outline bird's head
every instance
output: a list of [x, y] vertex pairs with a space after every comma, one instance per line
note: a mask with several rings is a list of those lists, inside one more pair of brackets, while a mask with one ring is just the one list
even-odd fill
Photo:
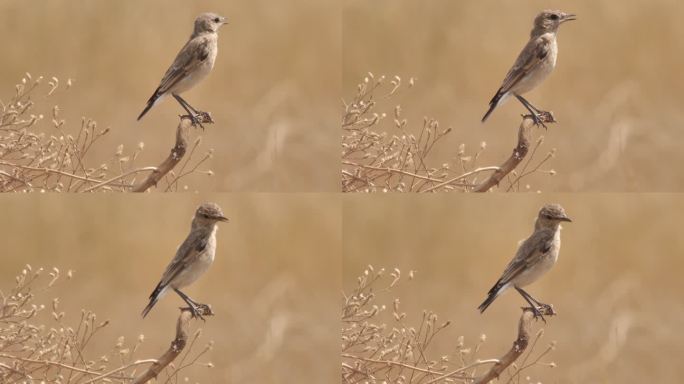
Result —
[[563, 208], [558, 204], [545, 204], [540, 210], [538, 215], [537, 222], [536, 226], [544, 228], [547, 227], [553, 227], [557, 226], [561, 222], [570, 222], [572, 221], [566, 214]]
[[197, 34], [209, 32], [217, 32], [222, 25], [227, 24], [227, 19], [224, 17], [214, 13], [203, 13], [196, 18], [194, 28], [194, 34]]
[[199, 206], [195, 213], [194, 222], [197, 224], [202, 224], [206, 225], [213, 224], [220, 221], [225, 222], [229, 222], [228, 218], [226, 218], [221, 209], [216, 203], [208, 202]]
[[555, 32], [561, 24], [567, 21], [576, 20], [576, 15], [567, 13], [557, 10], [544, 10], [537, 15], [534, 21], [534, 25], [533, 34], [538, 33]]

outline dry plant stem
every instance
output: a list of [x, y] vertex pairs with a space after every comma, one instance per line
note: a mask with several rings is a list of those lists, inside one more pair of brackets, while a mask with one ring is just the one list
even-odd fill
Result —
[[[178, 319], [176, 329], [176, 335], [169, 348], [166, 352], [143, 373], [134, 380], [132, 384], [143, 384], [156, 377], [161, 373], [163, 369], [173, 362], [181, 353], [185, 347], [187, 343], [189, 335], [189, 325], [190, 321], [193, 317], [189, 308], [181, 308], [181, 313]], [[209, 306], [199, 306], [200, 316], [212, 316], [213, 314]]]
[[[501, 166], [483, 166], [477, 163], [486, 147], [486, 142], [480, 142], [480, 149], [470, 155], [464, 143], [459, 146], [454, 158], [440, 161], [434, 158], [433, 149], [440, 146], [446, 136], [452, 132], [451, 128], [443, 129], [437, 120], [425, 117], [421, 127], [414, 127], [404, 116], [401, 105], [395, 105], [391, 112], [383, 112], [384, 104], [377, 101], [390, 99], [396, 95], [402, 84], [401, 78], [396, 76], [388, 83], [384, 76], [376, 77], [370, 72], [358, 86], [356, 93], [349, 103], [345, 102], [342, 120], [341, 183], [343, 192], [448, 192], [452, 191], [471, 192], [485, 192], [503, 182], [512, 184], [501, 188], [511, 190], [516, 188], [520, 179], [539, 171], [542, 164], [554, 156], [551, 151], [544, 160], [526, 172], [526, 167], [534, 157], [535, 151], [542, 142], [541, 137], [535, 147], [531, 137], [535, 118], [539, 124], [556, 122], [550, 112], [540, 112], [539, 117], [523, 116], [518, 136], [518, 144], [511, 157]], [[415, 83], [410, 79], [409, 88]]]
[[[161, 179], [175, 168], [178, 163], [182, 160], [185, 155], [188, 145], [189, 131], [193, 126], [193, 122], [189, 116], [183, 115], [180, 119], [176, 133], [176, 142], [169, 155], [147, 178], [136, 185], [132, 187], [132, 192], [145, 192], [150, 188], [157, 185]], [[212, 123], [211, 118], [204, 115], [199, 115], [195, 118], [201, 120], [200, 123]]]
[[[501, 359], [480, 358], [478, 353], [486, 338], [483, 334], [475, 347], [466, 347], [463, 336], [458, 338], [455, 353], [435, 355], [433, 343], [452, 343], [451, 338], [443, 332], [452, 322], [439, 322], [436, 313], [424, 310], [421, 323], [411, 325], [408, 313], [402, 311], [401, 300], [396, 296], [390, 304], [385, 304], [384, 300], [400, 282], [402, 272], [396, 268], [386, 276], [384, 268], [376, 269], [370, 264], [358, 278], [355, 288], [348, 293], [343, 293], [344, 300], [342, 309], [341, 380], [346, 384], [386, 383], [399, 384], [433, 384], [487, 382], [486, 377], [498, 377], [503, 372], [510, 384], [523, 371], [538, 364], [541, 358], [554, 350], [552, 345], [532, 361], [527, 362], [543, 332], [539, 331], [530, 339], [531, 322], [534, 316], [531, 308], [524, 309], [519, 326], [519, 334], [512, 351]], [[476, 370], [486, 365], [490, 372], [482, 378]], [[539, 308], [544, 315], [549, 315], [554, 311], [550, 308]], [[510, 365], [515, 361], [518, 367], [511, 373]], [[413, 279], [414, 272], [410, 271], [408, 279]], [[489, 370], [495, 365], [496, 369]]]
[[[91, 384], [108, 382], [124, 384], [133, 382], [141, 365], [154, 376], [162, 369], [170, 381], [178, 381], [177, 376], [181, 370], [196, 364], [198, 358], [211, 349], [211, 344], [184, 364], [201, 332], [188, 336], [189, 308], [183, 308], [177, 326], [176, 339], [172, 345], [172, 351], [164, 354], [160, 360], [133, 358], [144, 339], [141, 334], [135, 344], [126, 343], [123, 336], [119, 337], [111, 352], [101, 355], [99, 359], [89, 356], [87, 350], [109, 324], [109, 320], [98, 321], [95, 313], [83, 310], [76, 326], [65, 323], [66, 312], [61, 310], [60, 297], [53, 298], [52, 303], [45, 305], [36, 301], [38, 296], [44, 296], [60, 279], [61, 274], [58, 268], [53, 268], [46, 277], [43, 268], [35, 269], [27, 264], [20, 274], [15, 277], [16, 284], [8, 290], [0, 289], [0, 383], [36, 383]], [[206, 316], [211, 314], [210, 307], [201, 304], [199, 312]], [[51, 316], [44, 319], [50, 323], [41, 323], [40, 316], [44, 316], [51, 312]], [[67, 279], [71, 278], [73, 272], [67, 271]], [[173, 360], [174, 350], [176, 355], [183, 355]], [[154, 364], [153, 369], [146, 369]]]
[[[532, 129], [536, 126], [530, 115], [525, 115], [521, 121], [518, 133], [518, 142], [511, 155], [492, 175], [473, 189], [474, 192], [487, 192], [493, 187], [497, 185], [520, 164], [527, 154], [530, 147], [530, 141], [532, 134]], [[548, 112], [540, 116], [544, 123], [551, 123], [556, 122], [552, 114]]]
[[[54, 77], [49, 80], [47, 93], [41, 85], [44, 77], [33, 78], [28, 72], [16, 86], [14, 94], [7, 100], [0, 100], [0, 192], [127, 192], [148, 190], [159, 181], [168, 181], [170, 174], [172, 181], [166, 189], [177, 188], [179, 179], [198, 172], [198, 167], [211, 157], [211, 150], [201, 161], [194, 161], [193, 152], [199, 147], [200, 139], [191, 148], [187, 147], [187, 127], [182, 120], [179, 128], [177, 144], [172, 153], [172, 157], [158, 167], [137, 165], [137, 160], [144, 147], [144, 143], [139, 142], [136, 150], [125, 152], [123, 143], [110, 153], [100, 140], [110, 132], [109, 128], [99, 129], [95, 120], [83, 118], [79, 127], [69, 125], [61, 117], [61, 109], [55, 104], [49, 112], [42, 110], [59, 87], [60, 81]], [[209, 113], [202, 113], [194, 119], [204, 123], [212, 123]], [[101, 159], [104, 152], [110, 154], [103, 163], [95, 164], [90, 160], [94, 154]], [[185, 158], [184, 163], [176, 165], [181, 157]], [[69, 79], [67, 89], [72, 84]], [[210, 171], [202, 173], [213, 175]]]
[[[498, 377], [523, 354], [527, 347], [531, 336], [531, 330], [532, 322], [535, 318], [532, 308], [523, 308], [523, 312], [520, 318], [518, 328], [518, 335], [511, 348], [497, 363], [493, 365], [491, 369], [482, 376], [476, 379], [472, 384], [486, 384]], [[554, 313], [550, 307], [541, 309], [543, 315], [552, 316]]]

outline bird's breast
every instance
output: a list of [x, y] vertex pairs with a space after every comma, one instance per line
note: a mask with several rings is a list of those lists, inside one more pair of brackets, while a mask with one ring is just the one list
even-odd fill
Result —
[[216, 229], [215, 226], [208, 239], [206, 247], [198, 254], [196, 259], [192, 263], [188, 263], [173, 281], [171, 285], [176, 288], [181, 288], [189, 285], [194, 282], [207, 271], [214, 261], [216, 248]]
[[205, 59], [197, 65], [197, 66], [193, 71], [189, 71], [171, 90], [175, 93], [182, 93], [192, 88], [208, 76], [212, 70], [217, 56], [217, 42], [215, 38], [207, 37], [207, 43], [209, 47], [209, 53]]
[[553, 37], [542, 37], [548, 40], [549, 48], [547, 55], [540, 61], [536, 67], [529, 71], [527, 75], [521, 78], [521, 79], [515, 87], [514, 92], [520, 94], [528, 92], [535, 88], [544, 81], [553, 70], [555, 68], [557, 56], [557, 44], [556, 39]]
[[514, 284], [519, 287], [523, 287], [536, 281], [553, 267], [557, 261], [559, 255], [560, 245], [560, 230], [556, 229], [549, 250], [541, 255], [541, 256], [536, 263], [530, 265], [522, 271], [514, 280]]

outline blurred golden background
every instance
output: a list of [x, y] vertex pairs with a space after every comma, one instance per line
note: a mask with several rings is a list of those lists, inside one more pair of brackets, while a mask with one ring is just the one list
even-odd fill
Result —
[[[95, 119], [101, 128], [110, 127], [111, 131], [100, 147], [111, 151], [96, 154], [92, 160], [95, 165], [111, 157], [119, 143], [130, 151], [143, 141], [146, 147], [138, 164], [156, 166], [168, 153], [173, 144], [179, 114], [185, 113], [174, 99], [168, 98], [157, 104], [139, 123], [135, 120], [167, 69], [190, 35], [195, 17], [202, 12], [212, 11], [228, 17], [229, 22], [219, 33], [219, 52], [213, 73], [197, 87], [182, 96], [196, 108], [211, 112], [216, 123], [200, 133], [204, 139], [203, 151], [212, 147], [215, 151], [209, 166], [215, 173], [214, 178], [198, 175], [184, 181], [191, 189], [205, 191], [339, 191], [339, 134], [334, 128], [338, 122], [341, 57], [341, 10], [339, 4], [312, 0], [264, 1], [185, 1], [181, 0], [125, 1], [50, 0], [36, 2], [1, 0], [0, 5], [0, 45], [4, 54], [0, 69], [0, 101], [13, 95], [15, 85], [27, 71], [35, 78], [41, 75], [47, 80], [56, 75], [63, 86], [69, 77], [74, 79], [73, 89], [58, 91], [40, 111], [49, 117], [53, 103], [59, 104], [68, 127], [76, 131], [82, 116]], [[45, 131], [52, 133], [49, 118], [41, 124]]]
[[[562, 243], [559, 260], [552, 270], [525, 290], [541, 301], [553, 304], [559, 316], [548, 320], [543, 339], [535, 349], [538, 354], [553, 340], [557, 341], [557, 349], [541, 361], [557, 363], [557, 368], [536, 367], [523, 372], [522, 382], [579, 383], [634, 383], [643, 382], [674, 383], [680, 380], [683, 370], [679, 363], [684, 339], [680, 328], [684, 317], [683, 291], [684, 241], [681, 235], [681, 214], [684, 210], [684, 196], [659, 194], [634, 195], [598, 194], [582, 195], [552, 194], [455, 198], [451, 196], [379, 196], [367, 197], [347, 196], [344, 205], [343, 283], [345, 292], [350, 292], [366, 265], [386, 268], [388, 273], [397, 266], [406, 278], [410, 270], [416, 270], [414, 281], [404, 280], [395, 290], [381, 296], [390, 308], [385, 315], [390, 330], [394, 323], [390, 316], [393, 298], [400, 298], [402, 311], [407, 313], [404, 323], [418, 326], [424, 310], [432, 310], [441, 317], [438, 323], [451, 319], [451, 325], [436, 337], [430, 355], [434, 359], [457, 351], [457, 336], [465, 336], [466, 347], [474, 347], [483, 332], [488, 338], [477, 355], [479, 359], [500, 358], [516, 337], [520, 308], [527, 303], [512, 289], [501, 296], [481, 316], [477, 308], [514, 254], [518, 241], [530, 236], [539, 207], [548, 202], [559, 202], [575, 222], [563, 224]], [[535, 331], [544, 325], [539, 321], [534, 327]]]
[[[673, 0], [637, 1], [599, 1], [585, 0], [569, 2], [527, 1], [433, 1], [347, 0], [343, 13], [343, 92], [345, 100], [351, 99], [357, 85], [369, 71], [376, 75], [399, 76], [407, 83], [410, 77], [416, 78], [416, 86], [381, 104], [390, 117], [394, 104], [401, 104], [404, 116], [417, 131], [425, 116], [436, 118], [443, 128], [453, 127], [454, 131], [432, 151], [432, 165], [438, 167], [456, 156], [460, 144], [465, 143], [468, 154], [476, 152], [482, 141], [488, 143], [478, 165], [498, 165], [508, 156], [515, 143], [520, 116], [527, 111], [514, 98], [499, 107], [485, 124], [479, 123], [490, 100], [528, 39], [534, 17], [542, 9], [558, 9], [577, 14], [578, 19], [560, 27], [558, 64], [554, 73], [537, 89], [525, 96], [537, 107], [553, 111], [559, 123], [551, 126], [545, 134], [544, 153], [557, 147], [557, 157], [543, 168], [557, 170], [557, 176], [537, 174], [525, 179], [535, 189], [553, 191], [684, 191], [684, 172], [674, 172], [669, 165], [683, 163], [684, 115], [681, 108], [684, 79], [680, 73], [684, 63], [684, 25], [680, 20], [684, 4]], [[398, 133], [388, 124], [388, 132]]]
[[[78, 198], [66, 196], [4, 196], [0, 201], [3, 253], [0, 271], [0, 290], [8, 292], [14, 283], [14, 278], [28, 262], [35, 269], [42, 266], [48, 271], [56, 265], [64, 276], [69, 268], [75, 271], [73, 278], [39, 297], [47, 305], [57, 296], [65, 313], [64, 324], [77, 325], [82, 309], [93, 310], [98, 316], [98, 322], [108, 318], [111, 322], [87, 350], [89, 357], [96, 358], [113, 348], [118, 336], [125, 336], [126, 343], [134, 343], [140, 333], [145, 335], [145, 342], [136, 354], [137, 358], [158, 358], [174, 337], [178, 308], [184, 304], [175, 293], [165, 295], [144, 320], [140, 314], [164, 269], [189, 231], [191, 219], [197, 206], [204, 201], [217, 201], [231, 222], [218, 224], [216, 259], [211, 269], [184, 292], [199, 302], [211, 304], [216, 316], [191, 323], [191, 329], [203, 328], [203, 333], [193, 352], [199, 352], [209, 340], [215, 341], [214, 349], [199, 362], [213, 361], [214, 368], [195, 366], [181, 372], [193, 382], [216, 383], [260, 383], [331, 382], [339, 376], [339, 309], [336, 305], [341, 284], [341, 202], [332, 195], [214, 195], [185, 197], [175, 194], [162, 197], [83, 196]], [[46, 321], [47, 326], [55, 326], [55, 321]]]

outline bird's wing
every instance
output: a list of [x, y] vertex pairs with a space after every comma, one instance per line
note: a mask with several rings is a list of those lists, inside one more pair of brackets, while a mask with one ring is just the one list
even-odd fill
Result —
[[188, 41], [178, 54], [174, 61], [165, 74], [160, 83], [157, 94], [165, 93], [207, 59], [210, 53], [209, 43], [209, 39], [203, 36], [199, 36]]
[[538, 263], [543, 256], [550, 251], [553, 242], [554, 232], [550, 230], [539, 230], [523, 242], [520, 246], [515, 256], [508, 265], [502, 275], [499, 281], [501, 285], [505, 284], [509, 282], [530, 266]]
[[529, 73], [543, 61], [549, 53], [551, 48], [551, 43], [548, 38], [541, 36], [535, 39], [531, 39], [523, 49], [516, 60], [514, 64], [507, 74], [503, 82], [499, 92], [503, 94], [513, 88], [525, 75]]
[[192, 232], [181, 245], [178, 249], [174, 258], [167, 267], [161, 279], [160, 285], [164, 286], [169, 284], [177, 275], [189, 265], [195, 262], [206, 248], [207, 244], [207, 236], [193, 236]]

